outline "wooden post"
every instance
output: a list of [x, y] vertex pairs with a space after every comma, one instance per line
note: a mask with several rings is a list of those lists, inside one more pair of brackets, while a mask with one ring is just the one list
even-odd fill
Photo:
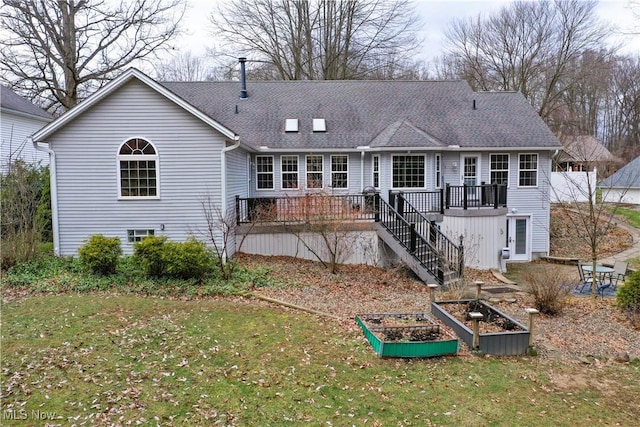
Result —
[[472, 350], [478, 350], [479, 348], [479, 321], [483, 318], [483, 314], [478, 312], [470, 312], [469, 315], [473, 322], [473, 346]]
[[429, 289], [430, 299], [430, 303], [431, 303], [435, 302], [435, 291], [439, 286], [438, 284], [430, 283], [432, 284], [427, 284], [427, 286]]
[[534, 320], [534, 316], [540, 312], [537, 309], [533, 308], [527, 308], [524, 310], [528, 313], [529, 317], [529, 326], [528, 324], [529, 332], [529, 347], [533, 347], [533, 338]]
[[477, 281], [475, 282], [476, 286], [476, 300], [480, 300], [482, 285], [483, 287], [484, 283], [483, 281]]

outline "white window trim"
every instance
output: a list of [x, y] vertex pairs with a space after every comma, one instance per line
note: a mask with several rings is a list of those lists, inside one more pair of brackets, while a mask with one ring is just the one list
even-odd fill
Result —
[[[391, 177], [390, 188], [400, 190], [406, 190], [427, 189], [427, 179], [426, 168], [427, 164], [426, 159], [426, 154], [392, 154], [391, 157]], [[401, 157], [399, 156], [405, 157], [409, 156], [414, 157], [423, 157], [423, 172], [424, 182], [422, 187], [394, 187], [393, 181], [393, 176], [394, 170], [393, 166], [395, 157]]]
[[[298, 155], [280, 155], [280, 190], [300, 190], [300, 164]], [[296, 183], [296, 187], [290, 188], [284, 187], [284, 175], [285, 173], [289, 174], [294, 172], [288, 171], [284, 171], [283, 166], [283, 160], [286, 158], [295, 158], [296, 162], [297, 169], [295, 173], [296, 173], [297, 177]]]
[[[350, 159], [348, 154], [337, 154], [330, 156], [330, 183], [333, 189], [342, 190], [349, 190], [349, 163]], [[341, 187], [339, 188], [333, 187], [333, 173], [346, 173], [346, 187]], [[337, 157], [346, 157], [346, 171], [333, 171], [333, 159]]]
[[[305, 190], [323, 190], [325, 187], [324, 164], [324, 155], [311, 154], [305, 156]], [[313, 188], [308, 187], [309, 177], [309, 173], [320, 173], [322, 176], [322, 185], [319, 187], [311, 187]], [[320, 157], [322, 169], [319, 171], [308, 171], [308, 157]]]
[[[256, 186], [256, 191], [267, 191], [275, 189], [275, 160], [273, 155], [256, 155], [256, 167], [255, 171], [256, 181], [255, 188]], [[272, 175], [272, 184], [271, 188], [259, 188], [259, 183], [258, 174], [269, 174], [266, 172], [258, 172], [258, 163], [257, 159], [261, 157], [271, 158], [272, 166], [273, 170], [269, 173]]]
[[[378, 154], [374, 154], [376, 155], [372, 155], [372, 172], [371, 183], [374, 188], [379, 189], [381, 184], [380, 177], [381, 177], [380, 170], [381, 165], [380, 162], [380, 155]], [[378, 186], [375, 186], [375, 180], [374, 178], [377, 173], [378, 177]], [[375, 169], [375, 165], [376, 163], [374, 159], [377, 159], [377, 170]]]
[[441, 189], [442, 187], [442, 157], [441, 153], [436, 153], [434, 156], [434, 188], [437, 189]]
[[[127, 242], [133, 244], [134, 244], [149, 236], [155, 236], [155, 230], [153, 229], [127, 229]], [[130, 236], [128, 231], [132, 231], [132, 235]], [[134, 238], [131, 241], [130, 238]]]
[[[117, 182], [117, 200], [160, 200], [160, 170], [159, 151], [153, 142], [148, 138], [140, 136], [132, 136], [134, 137], [129, 137], [122, 141], [118, 146], [116, 156], [117, 174], [116, 178]], [[140, 139], [149, 143], [153, 148], [155, 152], [155, 155], [144, 155], [149, 159], [153, 157], [155, 161], [156, 175], [156, 196], [122, 196], [121, 179], [121, 171], [120, 164], [121, 160], [141, 160], [141, 155], [121, 155], [119, 154], [124, 144], [133, 139]]]
[[[518, 165], [517, 188], [536, 188], [538, 187], [540, 171], [540, 157], [538, 153], [518, 153]], [[531, 155], [536, 156], [536, 181], [535, 185], [520, 185], [520, 173], [523, 171], [532, 171], [535, 169], [521, 169], [520, 164], [521, 166], [520, 155]]]
[[492, 184], [491, 179], [491, 173], [494, 171], [504, 171], [502, 170], [497, 170], [491, 169], [491, 156], [494, 155], [506, 155], [507, 157], [507, 170], [506, 168], [507, 176], [507, 188], [510, 188], [511, 184], [511, 180], [510, 171], [511, 170], [510, 163], [510, 154], [508, 153], [490, 153], [489, 156], [489, 183]]

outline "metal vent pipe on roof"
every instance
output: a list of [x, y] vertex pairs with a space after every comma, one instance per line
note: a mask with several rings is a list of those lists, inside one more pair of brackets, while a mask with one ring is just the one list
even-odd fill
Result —
[[246, 59], [245, 57], [241, 57], [237, 60], [239, 60], [240, 66], [241, 87], [240, 98], [242, 99], [246, 99], [248, 98], [248, 94], [246, 84], [246, 72], [245, 65]]
[[476, 101], [474, 98], [473, 103], [473, 110], [476, 110]]

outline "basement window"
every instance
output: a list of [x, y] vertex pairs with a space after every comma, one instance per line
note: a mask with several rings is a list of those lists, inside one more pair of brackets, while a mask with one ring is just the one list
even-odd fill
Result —
[[156, 232], [152, 229], [148, 230], [127, 230], [128, 240], [128, 242], [133, 243], [142, 241], [142, 239], [148, 236], [154, 236]]

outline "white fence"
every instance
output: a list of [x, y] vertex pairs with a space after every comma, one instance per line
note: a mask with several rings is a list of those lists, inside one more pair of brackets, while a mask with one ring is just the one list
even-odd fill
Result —
[[595, 203], [595, 196], [597, 169], [590, 172], [581, 171], [575, 172], [551, 172], [551, 187], [550, 198], [552, 203], [563, 202], [587, 202], [590, 195]]

